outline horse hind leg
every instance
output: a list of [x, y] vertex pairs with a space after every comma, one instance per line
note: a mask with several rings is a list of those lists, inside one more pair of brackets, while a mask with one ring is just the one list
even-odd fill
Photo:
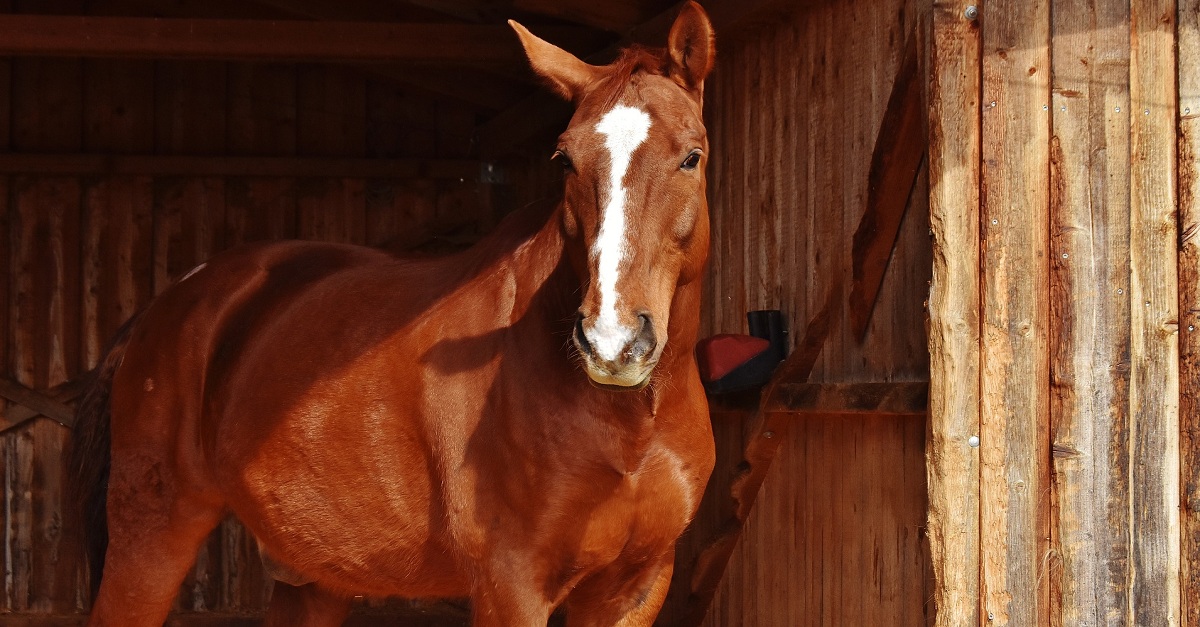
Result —
[[223, 506], [181, 490], [168, 464], [159, 458], [126, 456], [113, 460], [108, 493], [109, 542], [99, 591], [88, 623], [88, 627], [158, 627], [163, 624], [178, 594], [180, 585], [194, 561], [199, 547], [224, 516]]

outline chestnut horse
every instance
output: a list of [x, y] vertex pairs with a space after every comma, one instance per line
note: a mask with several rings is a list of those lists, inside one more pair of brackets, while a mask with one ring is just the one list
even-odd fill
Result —
[[667, 593], [676, 541], [696, 511], [714, 462], [712, 434], [693, 352], [699, 320], [701, 278], [709, 243], [704, 167], [707, 142], [701, 112], [703, 82], [713, 63], [713, 34], [706, 13], [695, 3], [685, 6], [671, 29], [667, 50], [629, 49], [611, 66], [591, 66], [512, 23], [536, 72], [577, 108], [553, 155], [566, 168], [563, 201], [550, 212], [515, 214], [476, 247], [445, 259], [405, 260], [366, 247], [290, 241], [248, 246], [215, 257], [170, 287], [119, 332], [82, 407], [72, 455], [81, 498], [108, 544], [89, 626], [161, 626], [200, 545], [224, 516], [235, 515], [255, 538], [276, 584], [265, 622], [271, 625], [340, 625], [354, 596], [470, 597], [475, 627], [541, 627], [561, 605], [571, 626], [651, 626]]

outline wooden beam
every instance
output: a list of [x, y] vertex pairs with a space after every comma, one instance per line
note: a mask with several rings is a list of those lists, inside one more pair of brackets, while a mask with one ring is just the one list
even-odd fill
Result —
[[[0, 14], [0, 54], [42, 56], [314, 61], [335, 62], [413, 62], [493, 67], [519, 63], [523, 58], [519, 43], [508, 26], [498, 25], [195, 19], [177, 19]], [[577, 27], [541, 27], [538, 34], [554, 42], [595, 42], [595, 32]]]
[[849, 300], [849, 312], [851, 328], [860, 342], [864, 339], [899, 234], [902, 221], [928, 145], [928, 138], [925, 130], [923, 102], [924, 84], [919, 67], [918, 37], [914, 33], [909, 36], [877, 138], [869, 172], [867, 205], [853, 239], [852, 259], [853, 277]]
[[550, 16], [570, 22], [615, 33], [623, 34], [629, 29], [643, 21], [643, 16], [637, 3], [623, 2], [595, 2], [591, 0], [576, 1], [558, 0], [516, 0], [513, 4], [515, 9]]
[[[64, 403], [9, 379], [0, 378], [0, 396], [36, 411], [39, 415], [44, 415], [68, 427], [73, 426], [75, 419], [75, 413], [73, 409]], [[9, 423], [4, 428], [15, 426], [16, 423]]]
[[776, 385], [766, 402], [765, 411], [787, 413], [794, 419], [805, 417], [847, 417], [869, 415], [884, 415], [901, 417], [927, 415], [929, 382], [810, 383], [790, 381], [784, 381]]
[[981, 122], [980, 83], [981, 34], [978, 23], [963, 17], [971, 0], [935, 3], [933, 9], [929, 105], [929, 169], [933, 267], [929, 300], [930, 408], [927, 472], [929, 496], [929, 543], [935, 580], [932, 600], [937, 608], [935, 627], [980, 626], [979, 483], [979, 448], [968, 446], [971, 436], [979, 436], [980, 343], [980, 126]]
[[0, 173], [11, 174], [194, 176], [201, 177], [241, 176], [254, 177], [425, 179], [467, 180], [477, 182], [499, 182], [503, 174], [492, 164], [471, 160], [363, 159], [355, 158], [255, 157], [217, 156], [145, 155], [36, 154], [0, 153]]
[[[82, 394], [89, 379], [90, 374], [85, 374], [58, 385], [46, 391], [43, 395], [55, 401], [65, 404], [71, 404]], [[18, 404], [9, 407], [0, 417], [0, 431], [8, 430], [33, 418], [43, 414], [39, 411], [26, 405]]]

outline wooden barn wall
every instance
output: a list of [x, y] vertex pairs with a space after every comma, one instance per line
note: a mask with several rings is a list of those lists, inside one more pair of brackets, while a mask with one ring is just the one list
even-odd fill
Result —
[[[491, 187], [474, 179], [414, 177], [382, 178], [304, 176], [243, 177], [179, 172], [166, 176], [105, 174], [102, 168], [90, 173], [0, 172], [0, 377], [61, 398], [70, 398], [78, 377], [96, 363], [107, 340], [121, 322], [183, 273], [216, 252], [252, 240], [295, 238], [347, 242], [403, 248], [424, 242], [432, 232], [467, 238], [490, 227], [496, 215]], [[21, 58], [0, 60], [0, 154], [170, 155], [331, 160], [356, 158], [464, 160], [472, 156], [471, 133], [476, 121], [472, 110], [407, 94], [395, 86], [337, 66], [317, 65]], [[0, 548], [5, 569], [0, 612], [71, 613], [85, 606], [81, 565], [68, 545], [75, 531], [65, 516], [61, 457], [68, 430], [43, 416], [0, 434], [2, 505]], [[237, 524], [229, 521], [213, 535], [184, 586], [178, 606], [187, 610], [253, 611], [263, 606], [264, 586], [256, 549]]]
[[935, 2], [930, 74], [931, 197], [935, 263], [930, 301], [931, 411], [929, 458], [930, 522], [939, 625], [1200, 625], [1200, 551], [1198, 411], [1200, 298], [1197, 286], [1197, 118], [1200, 113], [1200, 4], [1193, 0], [1043, 0], [1036, 2]]
[[[852, 239], [866, 208], [872, 155], [907, 41], [928, 25], [928, 3], [920, 0], [843, 0], [813, 3], [734, 42], [718, 40], [718, 63], [707, 87], [706, 112], [712, 156], [708, 177], [713, 230], [703, 327], [709, 333], [745, 332], [745, 312], [757, 309], [783, 309], [795, 345], [828, 301], [832, 303], [832, 327], [809, 382], [922, 381], [929, 377], [924, 305], [931, 269], [927, 175], [921, 166], [865, 340], [859, 342], [847, 322]], [[923, 625], [929, 612], [923, 530], [925, 517], [924, 420], [912, 417], [800, 417], [790, 425], [719, 586], [704, 625]], [[740, 460], [751, 425], [714, 424], [722, 454]]]
[[746, 332], [745, 312], [758, 309], [783, 309], [794, 343], [834, 292], [832, 317], [835, 327], [811, 376], [813, 382], [924, 380], [929, 375], [923, 307], [931, 265], [928, 231], [928, 193], [923, 176], [915, 187], [866, 337], [861, 343], [848, 326], [847, 298], [851, 281], [851, 243], [866, 206], [872, 154], [907, 39], [916, 35], [927, 0], [858, 1], [818, 2], [731, 44], [718, 42], [718, 62], [707, 88], [706, 113], [712, 158], [708, 174], [713, 239], [702, 332]]

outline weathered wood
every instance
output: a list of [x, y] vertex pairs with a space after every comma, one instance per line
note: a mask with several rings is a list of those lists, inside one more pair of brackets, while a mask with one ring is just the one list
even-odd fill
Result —
[[74, 410], [68, 405], [19, 383], [5, 378], [0, 378], [0, 395], [13, 402], [23, 405], [64, 425], [69, 427], [74, 424]]
[[[499, 66], [523, 61], [523, 55], [508, 26], [502, 25], [206, 19], [70, 16], [0, 14], [0, 30], [9, 34], [0, 44], [0, 55], [39, 56], [320, 61], [333, 62], [427, 62], [484, 66]], [[594, 35], [577, 27], [552, 26], [539, 28], [540, 37], [557, 42], [594, 41]]]
[[10, 154], [0, 154], [0, 173], [25, 173], [32, 174], [114, 176], [141, 175], [164, 177], [178, 176], [227, 177], [239, 176], [296, 178], [345, 177], [412, 179], [461, 179], [477, 181], [482, 177], [486, 163], [468, 159], [376, 159], [354, 158], [202, 156], [162, 155]]
[[1200, 626], [1200, 74], [1194, 70], [1200, 66], [1200, 0], [1181, 0], [1179, 4], [1177, 32], [1179, 98], [1177, 112], [1180, 116], [1178, 158], [1180, 251], [1179, 256], [1180, 370], [1181, 492], [1182, 515], [1181, 526], [1181, 582], [1182, 624], [1191, 627]]
[[1180, 616], [1179, 463], [1179, 346], [1176, 166], [1176, 85], [1175, 30], [1176, 8], [1175, 0], [1133, 0], [1131, 4], [1130, 65], [1131, 132], [1130, 137], [1130, 296], [1132, 301], [1130, 358], [1131, 464], [1130, 472], [1132, 560], [1131, 591], [1135, 625], [1177, 625]]
[[930, 418], [927, 448], [927, 471], [929, 491], [929, 538], [932, 564], [936, 581], [933, 593], [937, 627], [957, 627], [980, 624], [980, 523], [979, 449], [967, 445], [969, 438], [980, 434], [980, 253], [979, 225], [980, 207], [980, 71], [981, 40], [978, 24], [963, 17], [969, 1], [935, 2], [929, 76], [929, 174], [931, 229], [933, 236], [933, 272], [929, 298]]
[[1034, 625], [1048, 614], [1048, 581], [1045, 558], [1049, 547], [1049, 490], [1048, 323], [1048, 192], [1050, 115], [1049, 2], [1037, 1], [1002, 7], [985, 4], [982, 19], [983, 45], [982, 183], [981, 210], [983, 237], [980, 460], [982, 593], [984, 608], [995, 625]]
[[[69, 404], [75, 402], [83, 390], [89, 375], [85, 374], [60, 384], [52, 387], [41, 394], [61, 404]], [[14, 405], [7, 408], [0, 420], [0, 431], [8, 430], [42, 414], [38, 410], [25, 405]]]
[[1053, 6], [1053, 40], [1054, 93], [1050, 103], [1054, 133], [1051, 143], [1050, 215], [1051, 431], [1057, 541], [1049, 572], [1054, 589], [1050, 617], [1051, 625], [1103, 625], [1131, 614], [1128, 595], [1129, 525], [1129, 413], [1127, 356], [1129, 349], [1129, 190], [1127, 173], [1129, 169], [1128, 5], [1087, 0], [1057, 0]]
[[928, 143], [925, 123], [923, 74], [918, 71], [919, 50], [917, 33], [909, 36], [876, 141], [869, 174], [867, 205], [853, 239], [853, 278], [849, 298], [850, 326], [860, 341], [864, 338], [893, 251], [897, 243], [901, 225]]

